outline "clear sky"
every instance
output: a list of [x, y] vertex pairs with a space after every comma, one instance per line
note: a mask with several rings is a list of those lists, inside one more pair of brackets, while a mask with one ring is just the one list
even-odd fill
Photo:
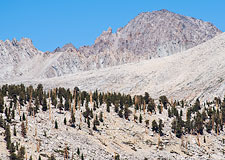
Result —
[[177, 13], [211, 22], [219, 28], [220, 30], [225, 31], [225, 0], [0, 0], [0, 39], [3, 40], [15, 38], [19, 40], [23, 37], [31, 38], [36, 48], [43, 51], [53, 51], [57, 46], [61, 47], [67, 43], [73, 43], [77, 48], [84, 45], [89, 45], [93, 44], [95, 39], [105, 30], [110, 26], [114, 32], [120, 27], [126, 25], [129, 21], [142, 12], [164, 9]]

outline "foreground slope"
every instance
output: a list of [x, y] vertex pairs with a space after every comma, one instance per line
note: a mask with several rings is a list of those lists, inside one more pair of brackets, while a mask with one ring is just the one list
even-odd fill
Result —
[[[55, 78], [31, 80], [21, 81], [27, 84], [35, 84], [42, 83], [47, 87], [51, 88], [57, 86], [73, 87], [77, 86], [88, 91], [98, 89], [104, 91], [112, 91], [136, 94], [142, 94], [145, 92], [149, 92], [155, 99], [159, 95], [165, 95], [177, 98], [185, 98], [190, 100], [199, 97], [203, 99], [211, 98], [215, 96], [224, 96], [225, 86], [225, 33], [224, 33], [200, 45], [179, 54], [173, 55], [167, 57], [154, 59], [137, 63], [127, 64], [103, 69], [76, 73], [72, 75]], [[20, 83], [20, 80], [13, 83]]]
[[11, 86], [4, 85], [0, 89], [0, 159], [6, 160], [11, 159], [37, 159], [48, 160], [54, 155], [55, 159], [59, 160], [66, 159], [73, 159], [120, 160], [139, 160], [166, 159], [175, 160], [179, 159], [194, 160], [224, 160], [225, 154], [225, 134], [224, 130], [225, 120], [225, 99], [218, 99], [211, 101], [204, 102], [197, 100], [194, 105], [183, 101], [168, 101], [167, 97], [161, 98], [159, 102], [154, 100], [146, 94], [143, 96], [134, 96], [111, 93], [89, 92], [82, 91], [77, 88], [73, 90], [67, 90], [64, 88], [56, 88], [44, 92], [41, 84], [37, 88], [11, 85]]

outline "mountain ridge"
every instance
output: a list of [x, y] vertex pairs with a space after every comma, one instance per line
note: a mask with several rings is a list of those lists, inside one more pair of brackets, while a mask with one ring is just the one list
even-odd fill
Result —
[[[118, 29], [117, 32], [113, 33], [111, 28], [104, 32], [98, 37], [96, 39], [94, 44], [90, 46], [84, 46], [77, 49], [71, 44], [67, 44], [60, 48], [55, 49], [53, 52], [42, 52], [35, 48], [32, 43], [32, 40], [24, 38], [21, 42], [14, 39], [12, 41], [0, 42], [0, 59], [2, 71], [0, 71], [0, 80], [9, 79], [17, 77], [17, 76], [26, 78], [30, 75], [30, 78], [45, 78], [58, 77], [63, 75], [76, 73], [78, 71], [84, 71], [102, 68], [124, 64], [133, 62], [137, 62], [148, 59], [167, 56], [184, 51], [200, 44], [212, 38], [221, 33], [222, 32], [210, 23], [197, 19], [184, 16], [165, 10], [157, 11], [141, 13], [129, 22], [123, 27]], [[32, 73], [38, 73], [36, 75]]]
[[225, 54], [225, 32], [206, 42], [181, 53], [165, 57], [159, 58], [133, 63], [120, 65], [96, 70], [84, 71], [80, 71], [74, 74], [51, 78], [43, 79], [33, 79], [19, 80], [13, 83], [19, 84], [22, 83], [30, 85], [41, 83], [48, 89], [53, 88], [56, 86], [62, 86], [68, 88], [72, 88], [77, 86], [83, 90], [90, 91], [96, 90], [107, 92], [107, 91], [118, 92], [134, 95], [137, 94], [144, 94], [144, 92], [148, 92], [153, 98], [159, 98], [156, 96], [165, 95], [171, 98], [180, 100], [182, 98], [192, 101], [199, 97], [202, 100], [208, 100], [208, 98], [219, 97], [223, 97], [225, 94], [225, 76], [224, 68]]

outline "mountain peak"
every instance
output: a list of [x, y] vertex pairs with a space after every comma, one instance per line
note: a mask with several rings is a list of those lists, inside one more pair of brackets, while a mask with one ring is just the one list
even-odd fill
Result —
[[66, 44], [62, 47], [63, 48], [58, 47], [53, 51], [54, 53], [57, 52], [76, 52], [77, 50], [73, 44], [72, 43], [68, 43]]

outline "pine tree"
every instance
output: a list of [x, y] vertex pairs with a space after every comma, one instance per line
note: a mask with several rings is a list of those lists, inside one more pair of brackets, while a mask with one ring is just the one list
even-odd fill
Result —
[[93, 130], [97, 131], [97, 128], [95, 123], [93, 121]]
[[56, 119], [55, 122], [55, 129], [58, 129], [58, 124]]
[[14, 136], [18, 135], [16, 133], [16, 128], [14, 124], [14, 133], [13, 131]]
[[171, 110], [172, 109], [168, 108], [168, 117], [171, 118], [172, 117]]
[[47, 159], [50, 160], [56, 160], [55, 156], [53, 155], [55, 154], [51, 154], [51, 157]]
[[144, 99], [146, 104], [150, 103], [149, 102], [149, 93], [145, 92], [145, 94]]
[[24, 112], [23, 113], [23, 121], [27, 120], [26, 119]]
[[119, 117], [122, 118], [123, 118], [123, 109], [119, 109], [121, 110], [118, 112]]
[[159, 119], [159, 130], [158, 128], [160, 136], [163, 136], [163, 132], [162, 131], [164, 126], [161, 119]]
[[154, 119], [152, 122], [152, 131], [156, 132], [157, 133], [159, 128], [157, 123]]
[[42, 110], [44, 111], [47, 111], [47, 101], [45, 97], [43, 100]]
[[69, 105], [69, 101], [66, 97], [65, 104], [64, 108], [65, 106], [65, 111], [68, 111], [70, 106]]
[[139, 123], [142, 123], [142, 115], [140, 113], [139, 119]]
[[98, 127], [100, 124], [99, 119], [98, 121], [97, 113], [94, 121], [94, 122]]
[[17, 156], [19, 160], [23, 160], [24, 159], [25, 151], [25, 147], [21, 146], [21, 147], [18, 152], [18, 156]]
[[26, 130], [24, 122], [22, 122], [21, 127], [21, 133], [24, 138], [26, 135]]
[[125, 120], [126, 119], [130, 118], [129, 117], [131, 112], [128, 108], [128, 106], [125, 106], [124, 113]]
[[87, 120], [88, 128], [90, 128], [90, 121], [88, 116]]
[[119, 105], [117, 101], [115, 104], [115, 106], [114, 110], [117, 114], [119, 110]]
[[11, 147], [11, 137], [10, 126], [8, 123], [5, 128], [5, 139], [7, 143], [7, 149], [10, 149]]
[[200, 112], [197, 112], [197, 115], [195, 119], [195, 127], [197, 131], [197, 133], [203, 134], [203, 122], [202, 117]]
[[66, 125], [67, 121], [65, 116], [64, 121], [64, 125]]
[[78, 147], [77, 149], [77, 155], [79, 156], [80, 155], [80, 151]]
[[4, 99], [2, 94], [0, 92], [0, 113], [3, 113], [4, 109]]
[[111, 113], [110, 112], [110, 103], [108, 101], [107, 106], [107, 110], [106, 108], [107, 112]]
[[167, 106], [168, 100], [166, 96], [160, 96], [159, 99], [160, 103], [162, 103], [164, 108], [167, 109]]
[[4, 128], [4, 120], [1, 114], [0, 116], [0, 127]]
[[99, 117], [100, 122], [103, 122], [103, 112], [101, 110]]

